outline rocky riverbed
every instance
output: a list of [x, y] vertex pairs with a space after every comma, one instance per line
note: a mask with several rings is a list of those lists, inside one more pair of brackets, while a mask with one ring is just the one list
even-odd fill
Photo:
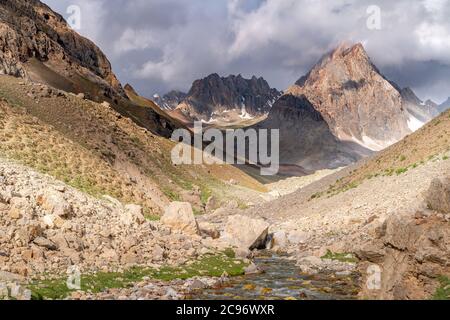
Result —
[[[346, 264], [347, 268], [354, 271], [344, 272], [337, 272], [330, 269], [312, 273], [305, 273], [294, 259], [286, 256], [265, 252], [253, 260], [261, 272], [245, 276], [232, 278], [221, 286], [206, 289], [188, 297], [195, 299], [218, 300], [231, 300], [235, 299], [256, 300], [339, 300], [356, 299], [359, 291], [359, 274], [353, 270], [355, 264]], [[330, 259], [327, 263], [331, 264], [333, 263]], [[318, 264], [322, 264], [321, 260]]]

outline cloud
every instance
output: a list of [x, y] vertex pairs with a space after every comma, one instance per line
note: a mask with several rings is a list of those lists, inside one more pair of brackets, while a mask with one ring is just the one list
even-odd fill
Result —
[[[245, 76], [262, 76], [279, 89], [284, 89], [305, 73], [325, 53], [344, 40], [363, 42], [376, 65], [401, 85], [410, 85], [425, 98], [444, 100], [450, 95], [450, 75], [437, 71], [450, 69], [450, 0], [289, 0], [189, 0], [43, 0], [63, 15], [68, 5], [75, 4], [81, 6], [83, 23], [80, 32], [94, 41], [106, 52], [122, 82], [131, 82], [141, 93], [149, 96], [156, 92], [163, 93], [171, 89], [187, 90], [193, 80], [215, 72], [225, 75], [239, 72]], [[381, 14], [381, 30], [373, 30], [367, 27], [367, 8], [373, 5], [379, 6]], [[441, 66], [441, 68], [422, 68], [425, 65]], [[420, 68], [422, 73], [412, 72]]]

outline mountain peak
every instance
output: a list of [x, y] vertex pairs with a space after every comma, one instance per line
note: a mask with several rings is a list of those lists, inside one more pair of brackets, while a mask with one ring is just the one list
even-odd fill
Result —
[[370, 149], [377, 150], [387, 146], [400, 139], [410, 132], [407, 123], [408, 117], [403, 109], [402, 98], [399, 91], [382, 75], [374, 65], [361, 43], [351, 45], [343, 43], [330, 53], [322, 58], [307, 75], [299, 79], [296, 84], [287, 90], [287, 94], [298, 96], [304, 95], [323, 116], [339, 139], [355, 141], [364, 145], [370, 145]]
[[124, 88], [126, 91], [136, 95], [138, 95], [136, 91], [131, 85], [127, 83], [124, 87]]
[[185, 114], [194, 119], [201, 119], [209, 121], [213, 115], [220, 116], [224, 113], [235, 110], [237, 114], [255, 116], [268, 113], [274, 102], [281, 94], [279, 91], [270, 87], [266, 80], [253, 76], [249, 79], [244, 78], [241, 74], [224, 77], [220, 77], [216, 72], [200, 80], [195, 80], [186, 98], [180, 103], [179, 107]]
[[378, 69], [374, 66], [362, 43], [358, 43], [342, 42], [333, 50], [327, 54], [324, 55], [319, 61], [312, 69], [309, 73], [301, 77], [295, 84], [300, 87], [305, 85], [307, 81], [313, 78], [319, 74], [319, 71], [325, 69], [327, 65], [334, 64], [344, 64], [349, 65], [354, 64], [357, 62], [361, 65], [368, 65], [366, 66], [372, 68], [378, 73], [379, 73]]
[[[71, 29], [67, 23], [61, 16], [39, 1], [9, 0], [0, 2], [0, 41], [2, 45], [0, 73], [25, 78], [55, 86], [68, 91], [78, 91], [87, 87], [96, 92], [89, 92], [91, 96], [103, 99], [102, 95], [111, 97], [115, 94], [125, 96], [120, 83], [112, 70], [111, 65], [107, 58], [93, 42], [81, 36]], [[95, 85], [95, 90], [85, 84], [77, 82], [76, 75], [87, 79]]]
[[363, 54], [367, 56], [366, 50], [365, 49], [362, 43], [343, 42], [337, 46], [332, 52], [332, 56], [336, 56], [338, 55], [345, 56], [349, 54]]

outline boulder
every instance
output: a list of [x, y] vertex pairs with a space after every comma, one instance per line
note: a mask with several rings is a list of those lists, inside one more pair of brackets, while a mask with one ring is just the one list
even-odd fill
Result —
[[42, 218], [42, 222], [44, 227], [49, 229], [58, 228], [58, 229], [62, 227], [64, 224], [65, 222], [66, 221], [59, 216], [54, 214], [48, 214], [50, 215], [46, 215]]
[[437, 178], [432, 181], [430, 187], [425, 196], [427, 204], [430, 209], [444, 213], [450, 213], [450, 177], [446, 177], [441, 179]]
[[23, 276], [16, 274], [0, 270], [0, 282], [20, 282], [24, 280]]
[[26, 199], [22, 198], [15, 197], [10, 200], [10, 202], [11, 206], [9, 212], [9, 217], [12, 219], [19, 219], [23, 217], [25, 215], [29, 215], [32, 213], [32, 209], [30, 205]]
[[143, 214], [143, 209], [140, 205], [129, 204], [124, 207], [124, 211], [121, 216], [121, 221], [126, 225], [139, 224], [143, 224], [146, 220]]
[[258, 267], [256, 264], [252, 263], [244, 269], [245, 274], [247, 275], [258, 274], [262, 273], [262, 272]]
[[56, 245], [51, 241], [43, 237], [38, 237], [33, 241], [37, 246], [45, 248], [49, 250], [53, 250], [53, 251], [58, 249]]
[[38, 196], [37, 202], [40, 207], [44, 210], [51, 214], [56, 215], [60, 217], [70, 217], [73, 213], [73, 209], [72, 205], [67, 202], [63, 196], [63, 193], [51, 189], [45, 191]]
[[276, 250], [281, 249], [288, 247], [288, 242], [287, 235], [285, 231], [277, 231], [276, 233], [275, 231], [272, 237], [272, 249]]
[[173, 202], [166, 208], [165, 212], [160, 221], [163, 224], [169, 227], [173, 230], [177, 230], [187, 234], [196, 235], [200, 234], [198, 225], [193, 212], [192, 207], [190, 203], [180, 202]]
[[291, 245], [298, 245], [306, 243], [308, 239], [308, 235], [302, 232], [296, 231], [291, 231], [293, 232], [289, 232], [287, 236], [287, 239]]
[[213, 239], [217, 239], [220, 237], [220, 233], [218, 229], [212, 224], [207, 222], [200, 222], [199, 225], [200, 234], [203, 236], [205, 236], [209, 237]]
[[250, 250], [259, 249], [265, 249], [266, 245], [266, 241], [270, 224], [261, 219], [253, 219], [249, 217], [240, 215], [235, 215], [229, 217], [222, 236], [222, 239], [231, 245], [236, 247], [250, 249]]
[[220, 203], [218, 199], [216, 197], [212, 196], [210, 196], [207, 201], [206, 204], [205, 208], [206, 212], [212, 212], [220, 207]]
[[192, 292], [198, 290], [206, 289], [208, 286], [208, 284], [198, 279], [194, 279], [196, 278], [187, 280], [184, 286], [188, 292]]
[[372, 263], [382, 263], [386, 254], [386, 253], [383, 246], [372, 243], [370, 243], [365, 245], [361, 248], [357, 250], [355, 250], [355, 254], [358, 259], [362, 261], [368, 261]]

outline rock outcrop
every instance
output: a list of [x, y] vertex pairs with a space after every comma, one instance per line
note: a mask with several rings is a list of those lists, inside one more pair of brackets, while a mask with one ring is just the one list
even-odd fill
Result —
[[364, 277], [361, 296], [367, 298], [404, 300], [408, 299], [428, 299], [433, 296], [440, 285], [439, 278], [450, 275], [450, 231], [448, 214], [450, 213], [450, 177], [432, 179], [429, 189], [424, 194], [426, 209], [420, 209], [416, 211], [401, 211], [389, 216], [376, 230], [374, 239], [362, 246], [356, 253], [361, 262], [359, 268]]
[[209, 121], [215, 115], [220, 115], [224, 112], [228, 112], [235, 109], [243, 118], [247, 118], [268, 113], [276, 99], [280, 96], [280, 92], [270, 87], [265, 79], [253, 77], [250, 79], [245, 79], [240, 75], [231, 75], [225, 78], [221, 77], [217, 74], [213, 74], [203, 79], [196, 80], [193, 84], [185, 99], [179, 104], [178, 109], [191, 118]]
[[442, 178], [437, 178], [433, 180], [429, 189], [426, 194], [426, 200], [428, 208], [443, 213], [450, 214], [450, 177], [446, 177]]
[[229, 216], [223, 232], [220, 239], [237, 248], [241, 248], [245, 250], [251, 250], [265, 248], [267, 240], [268, 232], [270, 225], [265, 221], [261, 219], [253, 219], [246, 216], [239, 215]]
[[161, 219], [161, 223], [169, 227], [173, 230], [179, 231], [188, 234], [195, 235], [199, 234], [199, 228], [196, 220], [194, 215], [192, 207], [190, 203], [176, 202], [172, 202], [166, 209], [165, 213]]
[[0, 69], [0, 73], [31, 79], [63, 87], [69, 91], [78, 91], [82, 90], [81, 84], [83, 79], [91, 82], [98, 86], [103, 95], [111, 97], [115, 94], [124, 95], [121, 85], [112, 71], [110, 62], [95, 44], [74, 32], [60, 15], [52, 11], [49, 7], [37, 0], [9, 0], [0, 2]]
[[373, 241], [367, 246], [358, 251], [357, 254], [361, 261], [359, 268], [363, 276], [361, 297], [380, 299], [409, 300], [428, 299], [433, 296], [440, 285], [438, 280], [441, 276], [450, 275], [449, 261], [450, 253], [450, 229], [446, 220], [433, 213], [424, 215], [405, 213], [391, 216], [383, 225], [379, 232], [379, 238]]

